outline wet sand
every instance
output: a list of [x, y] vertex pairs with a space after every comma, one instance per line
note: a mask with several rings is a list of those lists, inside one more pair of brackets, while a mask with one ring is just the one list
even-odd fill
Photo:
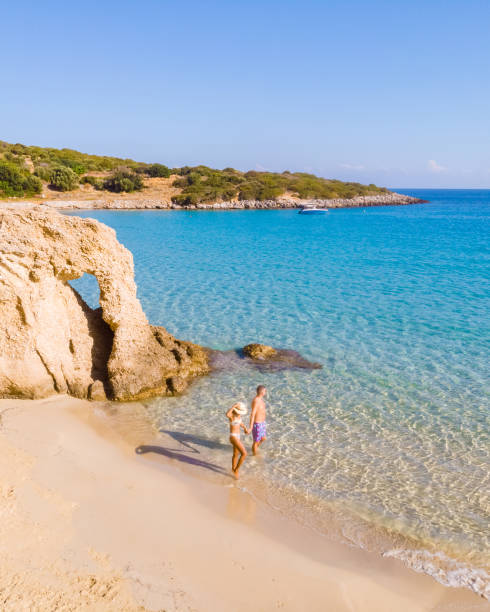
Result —
[[42, 401], [0, 400], [0, 543], [0, 595], [3, 610], [179, 610], [227, 611], [232, 610], [349, 611], [426, 611], [488, 610], [488, 603], [467, 590], [444, 587], [428, 577], [408, 570], [399, 562], [335, 543], [260, 504], [228, 475], [226, 466], [213, 465], [184, 453], [155, 431], [145, 419], [144, 407], [138, 404], [91, 403], [60, 396]]

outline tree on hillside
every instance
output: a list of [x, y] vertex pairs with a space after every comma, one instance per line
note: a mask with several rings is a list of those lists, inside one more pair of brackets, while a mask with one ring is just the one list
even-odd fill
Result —
[[162, 164], [156, 163], [149, 166], [146, 171], [150, 177], [157, 177], [166, 178], [170, 177], [170, 171], [168, 167]]
[[6, 197], [19, 197], [35, 195], [41, 192], [42, 184], [39, 178], [30, 174], [28, 170], [15, 163], [5, 160], [0, 160], [0, 195]]
[[62, 191], [68, 191], [72, 190], [76, 188], [78, 184], [78, 177], [76, 173], [67, 166], [59, 166], [54, 168], [51, 172], [49, 177], [50, 187]]

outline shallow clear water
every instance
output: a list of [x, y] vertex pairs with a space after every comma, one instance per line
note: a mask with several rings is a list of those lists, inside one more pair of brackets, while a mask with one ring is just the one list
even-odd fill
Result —
[[[416, 568], [428, 571], [439, 551], [445, 555], [433, 574], [444, 565], [445, 580], [465, 582], [482, 593], [484, 576], [464, 568], [489, 567], [490, 468], [490, 376], [490, 191], [409, 191], [430, 200], [429, 205], [335, 210], [324, 216], [300, 216], [294, 211], [89, 211], [75, 214], [93, 217], [115, 228], [120, 241], [133, 252], [139, 296], [150, 321], [167, 327], [175, 336], [220, 349], [233, 349], [254, 341], [297, 350], [324, 367], [310, 373], [295, 371], [262, 374], [245, 368], [200, 379], [183, 398], [154, 400], [147, 406], [163, 430], [194, 435], [201, 455], [225, 467], [229, 461], [227, 425], [223, 413], [234, 400], [252, 400], [254, 387], [261, 382], [269, 388], [269, 441], [261, 459], [248, 459], [243, 471], [244, 486], [261, 491], [269, 501], [322, 529], [336, 529], [351, 541], [399, 556]], [[85, 278], [76, 282], [83, 295], [96, 302], [96, 287]], [[446, 556], [465, 565], [455, 566]]]

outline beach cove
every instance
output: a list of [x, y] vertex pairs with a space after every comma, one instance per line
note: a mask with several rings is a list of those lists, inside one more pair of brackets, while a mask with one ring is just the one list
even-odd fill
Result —
[[490, 127], [488, 74], [490, 2], [246, 2], [109, 2], [99, 3], [7, 3], [2, 13], [2, 73], [0, 166], [0, 612], [490, 612]]
[[[392, 578], [396, 567], [402, 583], [424, 573], [442, 584], [467, 590], [416, 587], [422, 598], [403, 602], [403, 609], [434, 609], [451, 602], [463, 611], [485, 603], [469, 591], [488, 598], [488, 377], [488, 328], [481, 323], [488, 301], [488, 248], [489, 192], [420, 193], [434, 203], [422, 206], [335, 211], [317, 221], [303, 219], [294, 211], [185, 212], [181, 211], [92, 211], [66, 216], [36, 211], [4, 215], [3, 229], [28, 222], [25, 231], [4, 232], [4, 271], [20, 302], [6, 328], [8, 341], [37, 329], [32, 320], [45, 315], [43, 286], [64, 328], [39, 319], [35, 346], [42, 351], [28, 357], [38, 380], [26, 379], [11, 360], [12, 378], [3, 370], [3, 386], [9, 394], [14, 378], [26, 397], [47, 397], [49, 388], [81, 397], [141, 397], [140, 403], [85, 402], [64, 397], [32, 401], [2, 400], [6, 455], [17, 457], [13, 467], [6, 463], [5, 511], [11, 518], [24, 515], [23, 529], [36, 528], [38, 512], [45, 518], [54, 510], [39, 507], [40, 499], [59, 500], [69, 494], [76, 500], [55, 509], [67, 519], [82, 500], [57, 477], [58, 458], [45, 470], [53, 493], [15, 497], [32, 475], [28, 467], [66, 452], [77, 465], [70, 482], [78, 483], [91, 499], [84, 507], [103, 533], [108, 529], [104, 516], [118, 513], [96, 508], [100, 489], [87, 483], [86, 462], [97, 444], [88, 437], [81, 443], [64, 435], [84, 425], [102, 434], [106, 444], [90, 468], [90, 483], [109, 448], [122, 450], [130, 462], [100, 476], [117, 488], [118, 507], [134, 504], [131, 491], [139, 477], [130, 466], [152, 467], [151, 488], [162, 478], [162, 495], [175, 488], [162, 477], [166, 468], [188, 485], [193, 496], [217, 512], [219, 531], [231, 505], [233, 515], [283, 545], [285, 534], [297, 534], [287, 546], [331, 569], [350, 550], [346, 564], [358, 579], [369, 568], [380, 572], [371, 578], [380, 588], [388, 574], [396, 598], [405, 597], [405, 587]], [[270, 437], [260, 457], [246, 459], [238, 487], [229, 481], [230, 452], [224, 413], [237, 399], [249, 403], [257, 382], [268, 386]], [[104, 564], [109, 574], [99, 575], [79, 547], [63, 556], [66, 562], [83, 556], [85, 584], [98, 584], [102, 590], [81, 588], [89, 606], [110, 593], [119, 606], [159, 606], [140, 593], [137, 604], [117, 565]], [[321, 369], [281, 368], [249, 363], [241, 357], [239, 347], [254, 340], [294, 350]], [[380, 592], [356, 586], [363, 599], [355, 602], [337, 591], [331, 606], [380, 610]], [[11, 602], [32, 588], [33, 593], [51, 578], [41, 574], [27, 589], [23, 578], [8, 579], [5, 601]], [[32, 438], [8, 438], [16, 419], [24, 419], [33, 421]], [[173, 335], [220, 351], [220, 366], [210, 368], [202, 348]], [[147, 490], [137, 496], [145, 508], [166, 505]], [[302, 609], [292, 579], [288, 581], [290, 609]], [[59, 580], [80, 580], [67, 565], [56, 570]], [[54, 522], [48, 530], [66, 543], [72, 540], [71, 526], [59, 536]], [[169, 594], [160, 578], [137, 579]], [[188, 499], [176, 501], [175, 518], [184, 506], [200, 513]], [[123, 544], [117, 555], [124, 568], [131, 548]], [[18, 552], [18, 568], [32, 552], [29, 545]], [[247, 556], [249, 532], [239, 545], [240, 556]], [[324, 597], [312, 587], [311, 610]], [[181, 567], [192, 591], [197, 577]], [[75, 217], [97, 217], [118, 233], [89, 220]], [[110, 528], [123, 533], [128, 516]], [[266, 588], [264, 594], [269, 610], [274, 589]], [[120, 242], [134, 254], [137, 291], [132, 276], [133, 258]], [[128, 468], [133, 484], [118, 478]], [[64, 597], [53, 583], [50, 597]], [[96, 362], [89, 338], [97, 338]], [[52, 561], [39, 560], [36, 567], [51, 567]], [[81, 293], [81, 299], [66, 285], [67, 280]], [[298, 568], [298, 559], [289, 558], [288, 567]], [[331, 581], [344, 584], [335, 571]], [[41, 243], [44, 260], [35, 254]], [[33, 539], [49, 537], [35, 531]], [[222, 535], [229, 544], [234, 534]]]
[[[228, 462], [227, 431], [222, 414], [236, 400], [250, 401], [256, 384], [263, 383], [269, 388], [271, 441], [261, 463], [247, 462], [242, 471], [243, 484], [267, 503], [305, 524], [350, 544], [398, 557], [415, 570], [426, 572], [446, 584], [467, 586], [482, 595], [488, 587], [489, 551], [488, 535], [489, 433], [488, 329], [482, 315], [489, 309], [488, 254], [489, 191], [409, 191], [430, 205], [334, 211], [320, 221], [304, 220], [295, 211], [163, 212], [90, 211], [75, 214], [95, 217], [115, 228], [119, 239], [134, 253], [138, 295], [150, 320], [183, 337], [217, 349], [231, 350], [253, 341], [299, 350], [308, 359], [323, 364], [323, 369], [309, 373], [298, 371], [273, 372], [231, 367], [227, 371], [196, 380], [184, 396], [146, 402], [146, 409], [159, 430], [192, 436], [203, 460], [222, 465]], [[85, 277], [76, 284], [90, 303], [97, 304], [97, 288]]]

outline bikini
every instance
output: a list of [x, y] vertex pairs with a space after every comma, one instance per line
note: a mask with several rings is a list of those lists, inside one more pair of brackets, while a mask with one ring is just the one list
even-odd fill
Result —
[[[232, 421], [231, 421], [230, 425], [232, 426], [241, 425], [242, 422], [241, 417], [240, 419], [236, 419]], [[232, 432], [230, 432], [230, 436], [232, 436], [238, 439], [240, 439], [240, 431], [236, 433]]]

